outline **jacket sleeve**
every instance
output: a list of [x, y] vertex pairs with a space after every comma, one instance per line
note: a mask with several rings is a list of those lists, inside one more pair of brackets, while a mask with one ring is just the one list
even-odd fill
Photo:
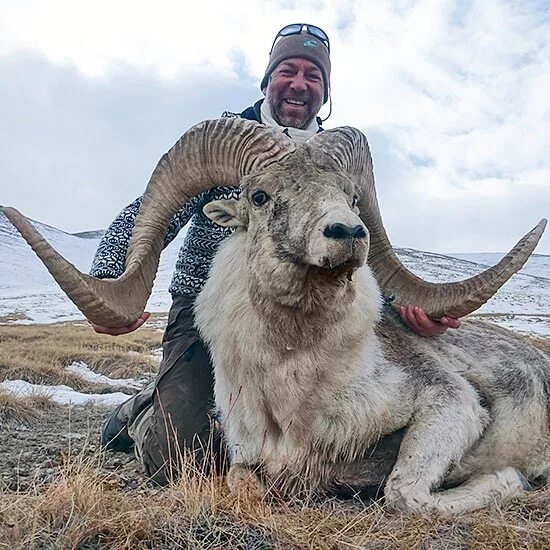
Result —
[[[101, 240], [94, 257], [90, 271], [90, 275], [99, 278], [116, 278], [122, 275], [124, 271], [127, 251], [132, 233], [143, 197], [140, 197], [123, 209], [110, 225]], [[172, 217], [164, 239], [164, 249], [173, 240], [194, 214], [201, 211], [203, 206], [210, 200], [210, 189], [191, 199], [187, 204]]]

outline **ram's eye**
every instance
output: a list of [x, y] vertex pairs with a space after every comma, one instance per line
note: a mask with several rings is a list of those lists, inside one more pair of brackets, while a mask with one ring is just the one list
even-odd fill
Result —
[[257, 190], [252, 193], [251, 197], [252, 201], [255, 206], [261, 206], [265, 204], [269, 199], [269, 195], [262, 190]]
[[358, 196], [356, 195], [354, 195], [352, 199], [352, 208], [355, 208], [357, 206], [358, 200]]

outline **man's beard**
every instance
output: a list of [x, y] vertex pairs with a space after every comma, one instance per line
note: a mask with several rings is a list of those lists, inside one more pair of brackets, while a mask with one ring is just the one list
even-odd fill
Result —
[[317, 114], [318, 109], [314, 111], [314, 107], [311, 102], [311, 98], [306, 97], [300, 98], [288, 98], [298, 101], [306, 102], [303, 108], [302, 114], [290, 115], [292, 114], [284, 114], [283, 110], [285, 106], [285, 94], [278, 94], [273, 97], [268, 97], [267, 99], [273, 119], [282, 126], [291, 127], [299, 129], [303, 129], [308, 126]]

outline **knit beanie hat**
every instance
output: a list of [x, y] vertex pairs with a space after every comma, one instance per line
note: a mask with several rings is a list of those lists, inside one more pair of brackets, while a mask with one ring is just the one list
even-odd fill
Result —
[[330, 76], [331, 65], [328, 49], [322, 41], [312, 35], [305, 33], [295, 35], [283, 36], [275, 44], [270, 54], [269, 62], [262, 80], [260, 88], [263, 90], [267, 87], [269, 77], [278, 64], [286, 59], [293, 58], [304, 58], [316, 64], [321, 71], [324, 85], [324, 99], [323, 104], [327, 102], [329, 96]]

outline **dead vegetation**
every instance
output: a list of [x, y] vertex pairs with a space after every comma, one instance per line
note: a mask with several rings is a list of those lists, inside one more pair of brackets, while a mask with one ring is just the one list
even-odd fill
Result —
[[7, 392], [0, 390], [0, 427], [3, 427], [19, 423], [27, 425], [43, 417], [44, 413], [58, 406], [50, 399], [44, 395], [31, 395], [23, 397], [13, 395]]
[[[91, 384], [75, 374], [66, 371], [65, 367], [76, 361], [82, 361], [95, 372], [116, 378], [138, 377], [144, 373], [157, 371], [158, 363], [151, 355], [151, 350], [160, 347], [162, 334], [158, 329], [143, 328], [139, 331], [125, 336], [113, 337], [97, 334], [86, 324], [68, 323], [57, 325], [18, 325], [0, 326], [0, 381], [7, 380], [21, 379], [31, 383], [42, 383], [52, 385], [64, 384], [81, 391], [92, 390], [96, 392], [103, 390], [95, 384]], [[102, 391], [114, 391], [113, 387], [109, 386]]]
[[321, 550], [375, 548], [380, 549], [425, 549], [452, 548], [500, 550], [527, 548], [544, 550], [550, 547], [550, 490], [540, 490], [501, 509], [494, 509], [452, 519], [438, 516], [405, 518], [387, 513], [380, 503], [346, 502], [284, 502], [269, 496], [258, 501], [245, 493], [229, 495], [222, 478], [206, 476], [187, 464], [182, 478], [167, 489], [152, 488], [144, 484], [131, 491], [120, 490], [115, 474], [102, 472], [100, 456], [88, 461], [77, 456], [66, 461], [55, 479], [50, 483], [36, 486], [24, 493], [4, 491], [0, 502], [0, 548], [58, 548], [169, 549], [176, 548], [205, 549], [310, 549]]
[[29, 320], [29, 318], [24, 312], [17, 310], [14, 311], [9, 313], [5, 315], [0, 315], [0, 323], [4, 324], [5, 323], [11, 323], [24, 320]]

